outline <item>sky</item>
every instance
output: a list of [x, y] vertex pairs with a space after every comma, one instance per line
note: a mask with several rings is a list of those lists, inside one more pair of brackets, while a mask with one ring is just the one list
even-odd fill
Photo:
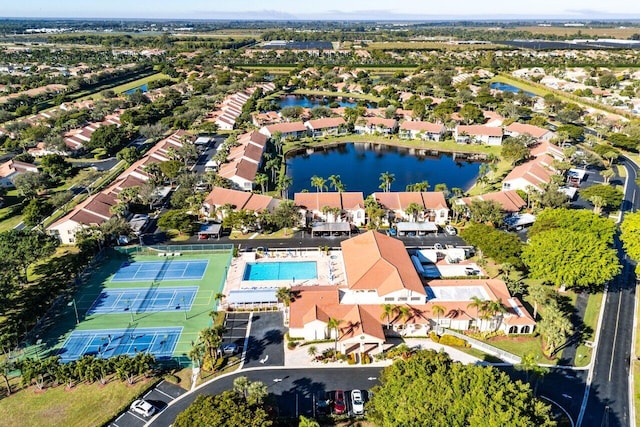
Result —
[[609, 0], [605, 2], [592, 0], [536, 0], [532, 1], [512, 0], [456, 0], [452, 1], [414, 0], [391, 1], [387, 0], [325, 0], [319, 1], [297, 0], [238, 0], [226, 2], [222, 0], [26, 0], [20, 1], [0, 0], [0, 17], [27, 17], [54, 18], [61, 17], [191, 19], [360, 19], [408, 19], [421, 20], [451, 18], [466, 19], [480, 18], [487, 19], [525, 18], [622, 19], [640, 19], [640, 2], [627, 0]]

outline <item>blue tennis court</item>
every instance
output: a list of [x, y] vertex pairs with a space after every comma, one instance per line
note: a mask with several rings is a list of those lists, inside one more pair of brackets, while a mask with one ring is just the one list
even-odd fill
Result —
[[115, 273], [111, 280], [113, 282], [153, 281], [174, 280], [201, 280], [208, 266], [208, 260], [179, 261], [170, 259], [163, 261], [150, 261], [126, 262]]
[[195, 286], [182, 287], [144, 288], [115, 288], [103, 290], [87, 312], [87, 315], [96, 314], [117, 314], [133, 312], [137, 313], [174, 311], [178, 310], [183, 311], [189, 311], [191, 308], [199, 287]]
[[167, 327], [165, 328], [148, 328], [112, 329], [77, 331], [72, 332], [63, 345], [59, 352], [62, 362], [69, 362], [78, 359], [84, 355], [92, 355], [102, 358], [107, 358], [124, 354], [132, 356], [140, 352], [153, 354], [158, 359], [165, 359], [171, 357], [182, 331], [182, 327]]

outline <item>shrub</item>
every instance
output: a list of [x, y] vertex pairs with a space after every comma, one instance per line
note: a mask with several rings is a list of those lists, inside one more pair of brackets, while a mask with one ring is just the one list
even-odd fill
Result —
[[164, 376], [164, 380], [171, 383], [175, 384], [179, 384], [180, 382], [180, 378], [177, 376], [173, 374], [167, 374]]
[[293, 341], [289, 341], [287, 344], [288, 349], [291, 350], [295, 349], [296, 345], [297, 347], [297, 342]]
[[430, 331], [429, 337], [433, 342], [438, 343], [440, 341], [440, 337], [438, 336], [436, 332], [432, 331], [431, 333]]
[[463, 339], [450, 335], [445, 335], [441, 337], [440, 338], [439, 343], [445, 345], [453, 346], [458, 347], [469, 347], [469, 344]]

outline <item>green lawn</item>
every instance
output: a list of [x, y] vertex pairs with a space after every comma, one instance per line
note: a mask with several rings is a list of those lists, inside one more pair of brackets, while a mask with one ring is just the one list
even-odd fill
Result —
[[78, 385], [70, 390], [66, 390], [64, 386], [46, 389], [42, 392], [36, 392], [33, 387], [23, 389], [12, 395], [0, 400], [0, 421], [0, 425], [43, 426], [96, 426], [105, 424], [114, 416], [129, 405], [134, 399], [154, 384], [154, 380], [142, 380], [130, 386], [123, 382], [115, 380], [102, 387], [98, 384], [84, 385]]
[[493, 346], [519, 356], [523, 356], [530, 353], [535, 356], [536, 363], [543, 364], [548, 364], [555, 365], [561, 356], [561, 352], [557, 355], [556, 359], [549, 359], [542, 353], [541, 339], [539, 336], [519, 335], [520, 336], [498, 337], [484, 341]]
[[[120, 85], [119, 85], [109, 89], [112, 90], [117, 94], [119, 94], [127, 90], [135, 88], [143, 85], [149, 83], [149, 82], [167, 78], [170, 79], [171, 77], [165, 74], [161, 73], [157, 73], [146, 77], [139, 79]], [[102, 89], [97, 92], [91, 93], [80, 98], [76, 101], [83, 101], [88, 99], [99, 100], [103, 98], [100, 92], [106, 89]]]
[[[595, 337], [595, 332], [597, 328], [597, 324], [604, 293], [590, 294], [585, 313], [583, 321], [584, 322], [584, 326], [592, 331], [589, 335], [585, 336], [584, 339], [588, 341], [593, 341]], [[576, 358], [574, 361], [574, 366], [586, 366], [590, 363], [592, 354], [592, 349], [582, 344], [578, 348], [576, 354]]]

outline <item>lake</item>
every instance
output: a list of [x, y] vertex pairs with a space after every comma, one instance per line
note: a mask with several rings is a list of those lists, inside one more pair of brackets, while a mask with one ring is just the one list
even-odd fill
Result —
[[319, 148], [311, 154], [300, 154], [287, 159], [287, 174], [294, 180], [289, 195], [304, 190], [315, 191], [310, 182], [311, 176], [318, 175], [328, 180], [329, 175], [339, 175], [347, 191], [362, 191], [365, 196], [380, 191], [380, 174], [387, 171], [395, 175], [395, 180], [391, 186], [391, 191], [405, 191], [406, 185], [427, 180], [432, 191], [437, 183], [445, 183], [449, 189], [456, 187], [467, 190], [475, 183], [481, 162], [471, 162], [454, 158], [453, 154], [443, 153], [438, 156], [416, 155], [412, 154], [410, 149], [367, 143], [349, 143], [329, 148]]
[[500, 90], [506, 92], [517, 93], [522, 92], [526, 95], [530, 97], [535, 97], [536, 95], [530, 92], [524, 91], [521, 89], [512, 85], [500, 82], [494, 82], [490, 84], [490, 88]]
[[144, 93], [148, 91], [148, 86], [147, 84], [143, 84], [143, 85], [127, 90], [123, 92], [125, 95], [129, 95], [134, 93], [139, 90]]
[[312, 97], [293, 95], [287, 95], [282, 97], [276, 102], [279, 106], [280, 109], [287, 107], [294, 107], [313, 108], [319, 106], [329, 107], [329, 104], [335, 101], [338, 103], [340, 107], [355, 107], [357, 102], [350, 102], [343, 99], [333, 98]]

